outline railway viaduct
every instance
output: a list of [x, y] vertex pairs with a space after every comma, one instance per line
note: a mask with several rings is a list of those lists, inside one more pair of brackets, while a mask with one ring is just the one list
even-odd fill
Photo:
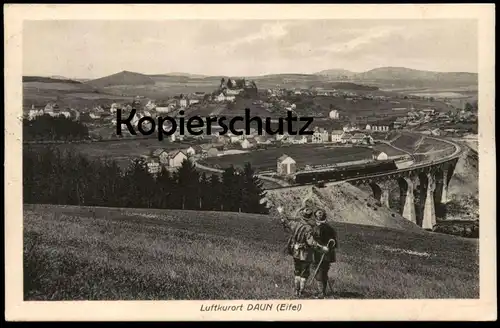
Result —
[[[436, 204], [446, 204], [448, 200], [448, 186], [453, 174], [458, 158], [457, 156], [443, 161], [437, 162], [388, 173], [379, 175], [374, 175], [351, 180], [350, 183], [356, 186], [369, 186], [373, 192], [374, 198], [378, 200], [383, 206], [390, 207], [389, 200], [390, 191], [399, 188], [400, 192], [400, 208], [396, 208], [403, 217], [425, 229], [432, 229], [436, 223]], [[416, 192], [419, 201], [416, 205]]]
[[[459, 158], [462, 153], [462, 149], [459, 145], [448, 140], [438, 139], [454, 146], [455, 149], [453, 153], [438, 160], [422, 162], [407, 168], [375, 174], [354, 177], [339, 181], [334, 181], [325, 183], [325, 187], [347, 182], [359, 187], [370, 187], [373, 193], [374, 198], [378, 200], [384, 206], [390, 207], [389, 199], [390, 191], [399, 188], [400, 192], [399, 203], [399, 208], [395, 209], [406, 219], [418, 225], [424, 229], [432, 229], [436, 223], [436, 205], [441, 204], [446, 204], [448, 200], [448, 186]], [[296, 186], [275, 188], [273, 189], [289, 188], [293, 189]], [[419, 202], [415, 203], [417, 197]]]

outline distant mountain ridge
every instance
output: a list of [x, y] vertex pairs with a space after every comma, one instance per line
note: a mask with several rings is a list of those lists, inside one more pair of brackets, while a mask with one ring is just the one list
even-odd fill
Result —
[[203, 78], [208, 77], [210, 76], [198, 74], [194, 74], [181, 72], [172, 72], [170, 73], [165, 74], [161, 74], [149, 75], [152, 76], [165, 76], [180, 77], [199, 78]]
[[22, 82], [33, 82], [54, 83], [66, 83], [77, 84], [81, 84], [81, 82], [79, 81], [74, 80], [66, 78], [47, 77], [35, 76], [23, 76], [22, 78]]
[[154, 80], [151, 76], [139, 73], [127, 71], [124, 71], [104, 77], [84, 82], [90, 85], [101, 88], [104, 87], [120, 85], [151, 85], [156, 84]]
[[392, 80], [407, 81], [422, 81], [437, 82], [441, 81], [446, 82], [462, 82], [477, 83], [478, 77], [478, 73], [460, 72], [440, 72], [420, 70], [413, 69], [402, 67], [380, 67], [364, 72], [356, 73], [344, 70], [332, 69], [334, 70], [324, 70], [315, 74], [334, 77], [340, 74], [347, 76], [350, 80], [357, 81], [388, 81]]
[[[359, 83], [378, 82], [399, 82], [403, 84], [431, 84], [435, 85], [439, 83], [457, 85], [477, 85], [478, 81], [478, 74], [466, 72], [440, 72], [419, 70], [402, 67], [382, 67], [363, 72], [354, 72], [343, 69], [330, 69], [311, 74], [284, 73], [278, 74], [269, 74], [258, 76], [247, 76], [246, 78], [258, 81], [270, 81], [275, 80], [284, 82], [292, 80], [307, 83], [313, 81], [334, 80]], [[32, 81], [35, 79], [39, 81], [53, 82], [57, 81], [64, 82], [79, 81], [97, 88], [108, 87], [123, 85], [137, 86], [142, 85], [153, 85], [158, 81], [167, 81], [183, 83], [191, 79], [219, 80], [225, 75], [213, 76], [207, 76], [199, 74], [193, 74], [181, 72], [175, 72], [164, 74], [145, 74], [128, 71], [124, 71], [96, 79], [69, 79], [61, 76], [53, 77], [38, 77], [24, 76], [22, 81]]]
[[358, 73], [343, 69], [329, 69], [327, 70], [323, 70], [317, 73], [314, 74], [317, 75], [333, 77], [344, 77], [342, 76], [349, 77], [353, 76]]
[[378, 80], [390, 79], [417, 80], [429, 80], [452, 79], [477, 79], [478, 73], [458, 72], [441, 72], [418, 70], [401, 67], [383, 67], [370, 70], [366, 72], [355, 74], [354, 77], [360, 79], [367, 80], [371, 79]]

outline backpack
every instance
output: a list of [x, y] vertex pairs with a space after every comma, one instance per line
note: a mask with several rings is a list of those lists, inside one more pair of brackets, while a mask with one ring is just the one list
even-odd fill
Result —
[[[287, 255], [293, 256], [295, 253], [295, 249], [294, 249], [296, 242], [295, 237], [296, 239], [295, 232], [292, 232], [292, 233], [288, 239], [284, 250]], [[304, 225], [308, 226], [310, 225], [306, 222], [302, 221], [301, 223]]]

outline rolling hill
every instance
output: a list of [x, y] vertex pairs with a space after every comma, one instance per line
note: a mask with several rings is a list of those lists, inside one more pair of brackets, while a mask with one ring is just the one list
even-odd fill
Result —
[[409, 81], [414, 80], [438, 82], [456, 82], [477, 83], [477, 73], [455, 72], [438, 72], [418, 70], [401, 67], [383, 67], [370, 70], [366, 72], [354, 74], [352, 79], [361, 80], [407, 80]]
[[[289, 299], [293, 297], [293, 266], [291, 258], [285, 255], [283, 250], [287, 237], [278, 221], [271, 216], [240, 213], [120, 208], [106, 208], [46, 205], [24, 205], [24, 300], [154, 300]], [[333, 222], [333, 226], [337, 229], [339, 241], [337, 260], [329, 273], [333, 284], [333, 297], [343, 299], [406, 299], [479, 298], [479, 272], [478, 241], [434, 233]], [[313, 297], [318, 291], [314, 283], [307, 287], [305, 298]]]
[[198, 78], [204, 78], [208, 77], [207, 75], [195, 74], [186, 73], [182, 72], [173, 72], [165, 74], [160, 74], [150, 75], [153, 76], [162, 76], [166, 77], [173, 76], [181, 77]]
[[326, 76], [334, 78], [349, 77], [351, 77], [355, 75], [357, 73], [348, 70], [342, 69], [329, 69], [327, 70], [323, 70], [319, 72], [315, 73], [315, 75]]
[[[457, 88], [461, 90], [465, 87], [477, 89], [477, 74], [471, 73], [446, 73], [422, 71], [399, 67], [383, 67], [360, 73], [356, 73], [341, 69], [335, 69], [322, 71], [315, 74], [298, 74], [288, 73], [257, 76], [245, 76], [246, 79], [253, 80], [259, 89], [278, 88], [313, 88], [336, 89], [364, 91], [373, 91], [384, 89], [414, 90], [418, 87], [425, 90], [447, 90]], [[164, 74], [145, 74], [128, 71], [123, 71], [118, 73], [92, 80], [24, 76], [22, 82], [40, 82], [44, 91], [50, 91], [52, 83], [55, 87], [56, 82], [67, 84], [72, 83], [91, 88], [93, 92], [123, 97], [132, 97], [138, 95], [152, 98], [163, 99], [176, 95], [190, 93], [195, 91], [206, 92], [213, 92], [219, 84], [222, 77], [227, 78], [227, 75], [209, 76], [179, 72]], [[44, 94], [40, 94], [36, 97], [44, 98], [43, 101], [48, 101], [50, 97]], [[53, 93], [59, 92], [60, 87], [56, 87]], [[239, 78], [236, 76], [229, 76], [233, 78]]]
[[154, 79], [150, 76], [144, 74], [133, 72], [127, 71], [123, 71], [118, 73], [104, 77], [84, 82], [98, 88], [102, 88], [111, 86], [128, 85], [134, 86], [141, 85], [154, 85], [155, 83]]
[[25, 83], [33, 82], [50, 83], [61, 83], [78, 84], [82, 84], [82, 82], [62, 77], [52, 77], [32, 76], [23, 76], [22, 78], [22, 82]]

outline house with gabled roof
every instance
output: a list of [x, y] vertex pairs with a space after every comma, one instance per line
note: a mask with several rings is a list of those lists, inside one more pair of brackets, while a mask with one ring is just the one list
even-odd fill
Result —
[[277, 171], [278, 175], [287, 175], [294, 174], [296, 171], [296, 161], [292, 158], [289, 156], [285, 154], [284, 154], [278, 158], [277, 163]]
[[366, 138], [366, 135], [362, 133], [356, 133], [352, 136], [351, 141], [353, 143], [355, 143], [360, 144], [364, 142]]
[[376, 150], [375, 150], [372, 155], [372, 158], [375, 160], [386, 160], [388, 159], [388, 155], [384, 152]]
[[151, 157], [153, 158], [157, 158], [161, 164], [166, 165], [169, 163], [169, 154], [167, 150], [165, 149], [160, 148], [153, 150], [151, 153]]
[[330, 134], [330, 141], [336, 143], [340, 143], [342, 141], [342, 137], [344, 133], [344, 131], [342, 130], [332, 130]]
[[172, 168], [180, 167], [183, 161], [188, 159], [188, 155], [184, 152], [180, 150], [176, 150], [168, 153], [169, 156], [168, 165], [171, 169]]

